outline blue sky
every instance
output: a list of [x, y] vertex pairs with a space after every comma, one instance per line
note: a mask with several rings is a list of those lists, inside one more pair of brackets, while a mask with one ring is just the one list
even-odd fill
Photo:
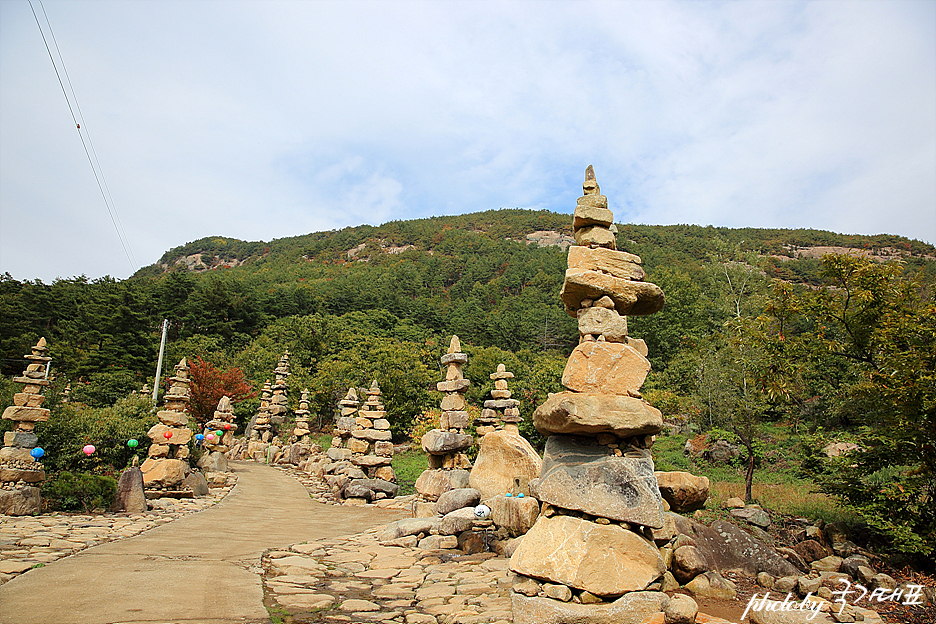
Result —
[[0, 5], [0, 270], [21, 279], [111, 275], [122, 279], [175, 246], [209, 235], [266, 240], [361, 224], [518, 206], [572, 213], [587, 164], [592, 164], [618, 222], [827, 229], [845, 233], [895, 233], [936, 244], [936, 1], [551, 2], [107, 1], [43, 1], [136, 264], [127, 260], [104, 204], [27, 0], [1, 0]]

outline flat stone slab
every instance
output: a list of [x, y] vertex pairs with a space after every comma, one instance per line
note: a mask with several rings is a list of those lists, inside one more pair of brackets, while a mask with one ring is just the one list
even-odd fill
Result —
[[662, 413], [643, 400], [628, 396], [614, 396], [590, 393], [562, 392], [551, 396], [534, 411], [533, 422], [536, 429], [547, 436], [555, 434], [582, 435], [596, 435], [600, 433], [612, 433], [622, 438], [638, 435], [655, 434], [662, 430]]
[[654, 465], [649, 451], [628, 451], [629, 456], [617, 457], [608, 446], [598, 444], [593, 438], [554, 435], [547, 439], [541, 477], [530, 482], [531, 492], [537, 499], [565, 509], [579, 510], [599, 517], [657, 528], [663, 528], [663, 504], [654, 471]]
[[564, 284], [560, 296], [569, 314], [575, 317], [583, 299], [599, 299], [603, 296], [610, 296], [618, 313], [625, 316], [632, 315], [647, 315], [657, 312], [663, 308], [665, 298], [662, 290], [657, 285], [647, 282], [635, 281], [614, 277], [609, 274], [587, 269], [569, 268], [566, 272]]

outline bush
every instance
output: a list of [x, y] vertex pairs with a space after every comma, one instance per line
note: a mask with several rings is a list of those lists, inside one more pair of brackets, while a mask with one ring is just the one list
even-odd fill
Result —
[[113, 502], [116, 494], [117, 482], [113, 477], [107, 476], [82, 473], [72, 473], [68, 471], [62, 471], [48, 476], [42, 487], [43, 507], [45, 511], [82, 511], [89, 513], [96, 509], [108, 509]]
[[[111, 408], [96, 408], [66, 403], [60, 403], [52, 408], [49, 421], [40, 423], [36, 430], [39, 440], [39, 445], [47, 452], [42, 461], [51, 471], [61, 470], [75, 472], [104, 473], [119, 470], [127, 466], [135, 452], [145, 458], [151, 440], [145, 434], [158, 421], [152, 411], [152, 399], [133, 393], [116, 402]], [[94, 455], [86, 456], [81, 449], [87, 444], [93, 444], [96, 448]], [[139, 445], [135, 450], [127, 447], [127, 441], [132, 438], [138, 440]]]

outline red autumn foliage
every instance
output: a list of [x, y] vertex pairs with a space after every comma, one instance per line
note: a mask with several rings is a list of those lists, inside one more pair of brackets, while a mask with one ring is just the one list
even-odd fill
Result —
[[211, 419], [219, 401], [225, 395], [229, 397], [233, 404], [257, 396], [256, 392], [245, 379], [243, 371], [236, 367], [225, 370], [221, 370], [210, 362], [204, 360], [200, 357], [196, 357], [190, 364], [191, 392], [191, 401], [189, 405], [189, 412], [200, 425]]

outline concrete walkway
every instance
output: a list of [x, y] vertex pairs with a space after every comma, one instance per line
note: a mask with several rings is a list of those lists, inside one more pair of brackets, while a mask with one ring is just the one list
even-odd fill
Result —
[[259, 559], [264, 550], [315, 539], [357, 533], [402, 517], [401, 512], [369, 508], [321, 505], [312, 501], [301, 484], [273, 468], [249, 462], [236, 462], [231, 466], [238, 475], [238, 485], [218, 505], [153, 529], [138, 536], [97, 546], [27, 573], [0, 586], [0, 624], [133, 624], [174, 622], [208, 624], [269, 622], [263, 603]]

